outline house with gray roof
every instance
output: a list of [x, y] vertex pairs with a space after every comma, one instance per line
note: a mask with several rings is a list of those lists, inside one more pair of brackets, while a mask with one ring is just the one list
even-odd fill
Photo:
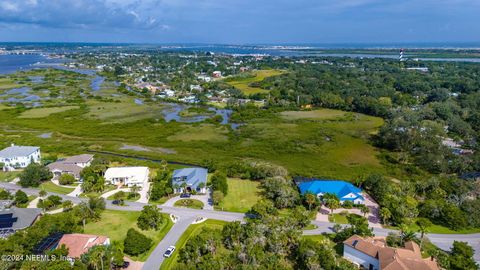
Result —
[[35, 146], [19, 146], [12, 144], [11, 146], [4, 149], [0, 151], [0, 161], [3, 165], [3, 171], [10, 171], [27, 167], [30, 163], [34, 162], [35, 163], [39, 163], [41, 158], [40, 148]]
[[74, 176], [76, 180], [80, 180], [80, 172], [86, 167], [90, 166], [93, 159], [93, 155], [87, 154], [83, 154], [81, 155], [77, 155], [62, 159], [57, 160], [57, 161], [47, 165], [48, 169], [53, 173], [55, 178], [56, 178], [63, 174], [70, 174]]
[[206, 186], [208, 170], [204, 168], [185, 168], [183, 169], [178, 169], [173, 172], [172, 180], [172, 184], [175, 193], [179, 193], [190, 192], [195, 191], [201, 193], [206, 193]]
[[0, 209], [0, 238], [7, 238], [12, 234], [19, 230], [25, 229], [31, 226], [38, 218], [41, 214], [41, 209], [35, 208], [22, 208], [13, 207], [7, 208]]

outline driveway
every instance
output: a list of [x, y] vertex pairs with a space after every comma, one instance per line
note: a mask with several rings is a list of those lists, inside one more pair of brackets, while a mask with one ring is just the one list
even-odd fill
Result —
[[67, 194], [67, 196], [76, 197], [77, 197], [82, 193], [81, 184], [79, 184], [79, 185], [75, 187], [75, 188], [71, 193]]
[[[188, 227], [196, 218], [195, 216], [185, 218], [181, 218], [174, 224], [170, 230], [150, 255], [144, 265], [142, 269], [148, 270], [159, 269], [165, 258], [163, 256], [164, 253], [169, 246], [175, 246], [178, 240]], [[179, 253], [179, 247], [174, 251]]]
[[148, 196], [150, 188], [151, 182], [147, 182], [149, 181], [145, 182], [141, 190], [139, 191], [140, 197], [136, 202], [148, 204], [148, 200], [149, 200]]

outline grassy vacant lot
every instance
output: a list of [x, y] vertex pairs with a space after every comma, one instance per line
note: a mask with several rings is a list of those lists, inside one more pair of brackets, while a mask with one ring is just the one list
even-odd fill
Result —
[[11, 79], [7, 78], [0, 78], [0, 90], [7, 89], [9, 89], [19, 87], [19, 85], [15, 83], [15, 81]]
[[162, 264], [160, 269], [163, 270], [173, 269], [173, 268], [177, 262], [177, 258], [180, 251], [185, 245], [188, 240], [201, 232], [202, 229], [206, 227], [213, 229], [222, 229], [226, 222], [217, 220], [205, 220], [207, 221], [197, 224], [193, 224], [189, 226], [179, 239], [175, 245], [177, 250], [173, 254], [170, 258], [166, 258]]
[[319, 110], [303, 111], [286, 111], [281, 113], [282, 117], [288, 120], [310, 119], [317, 120], [321, 120], [330, 119], [330, 120], [345, 116], [345, 115], [349, 113], [342, 111], [330, 109], [317, 109]]
[[80, 107], [78, 106], [65, 106], [61, 107], [55, 107], [39, 108], [35, 108], [24, 112], [18, 117], [21, 118], [43, 118], [55, 113], [63, 112], [68, 110], [77, 109]]
[[[466, 229], [456, 231], [440, 225], [433, 224], [432, 226], [427, 229], [427, 233], [444, 234], [469, 234], [478, 233], [480, 232], [480, 228]], [[415, 220], [407, 227], [411, 230], [417, 232], [419, 231], [419, 227], [415, 224]], [[388, 228], [395, 229], [399, 230], [399, 228], [392, 226], [388, 226]]]
[[0, 182], [8, 182], [12, 181], [15, 178], [19, 176], [20, 172], [16, 171], [6, 172], [0, 171]]
[[89, 110], [87, 116], [92, 119], [96, 119], [113, 123], [126, 123], [151, 118], [161, 118], [163, 106], [156, 106], [144, 104], [136, 104], [134, 97], [123, 97], [116, 99], [120, 102], [87, 101], [87, 103]]
[[145, 261], [156, 246], [163, 238], [173, 225], [173, 224], [168, 215], [164, 215], [164, 219], [165, 221], [162, 228], [157, 231], [151, 230], [147, 231], [143, 231], [138, 228], [136, 224], [137, 219], [141, 212], [106, 210], [102, 213], [100, 221], [88, 223], [85, 228], [84, 233], [91, 234], [104, 235], [110, 237], [111, 241], [118, 241], [123, 244], [123, 242], [126, 236], [128, 229], [134, 228], [153, 240], [153, 244], [150, 250], [146, 253], [136, 257], [132, 257], [133, 260]]
[[62, 194], [66, 194], [70, 193], [75, 189], [73, 188], [68, 188], [60, 186], [57, 185], [50, 181], [46, 181], [40, 185], [40, 189], [44, 190], [48, 192], [52, 192]]
[[255, 76], [254, 77], [244, 78], [240, 78], [242, 77], [230, 79], [227, 83], [243, 92], [244, 94], [248, 95], [258, 93], [267, 92], [269, 91], [261, 88], [255, 87], [250, 86], [251, 83], [260, 82], [264, 80], [265, 78], [279, 75], [283, 73], [283, 71], [277, 70], [258, 70], [260, 71], [255, 71]]
[[260, 198], [259, 189], [258, 187], [260, 182], [256, 181], [237, 179], [228, 178], [228, 193], [220, 207], [225, 211], [238, 212], [247, 212]]
[[347, 219], [346, 214], [340, 213], [329, 214], [329, 221], [334, 223], [343, 224], [348, 224], [348, 220]]
[[175, 202], [174, 206], [191, 208], [196, 209], [203, 209], [204, 205], [201, 201], [193, 199], [182, 199]]
[[185, 142], [194, 141], [203, 141], [224, 142], [228, 140], [228, 138], [226, 135], [228, 132], [226, 128], [222, 126], [223, 127], [216, 127], [215, 125], [207, 124], [198, 125], [187, 127], [171, 136], [167, 137], [167, 140], [172, 141], [181, 141]]

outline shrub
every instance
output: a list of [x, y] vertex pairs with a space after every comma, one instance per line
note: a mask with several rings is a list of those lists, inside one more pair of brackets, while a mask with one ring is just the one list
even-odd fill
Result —
[[157, 207], [152, 205], [146, 205], [148, 206], [144, 206], [143, 210], [142, 210], [140, 215], [137, 220], [137, 225], [140, 229], [144, 230], [153, 229], [158, 230], [160, 226], [163, 222], [163, 217]]
[[20, 190], [18, 190], [15, 194], [15, 201], [16, 205], [24, 204], [28, 202], [28, 197], [26, 193]]
[[124, 252], [127, 254], [134, 256], [141, 254], [147, 251], [148, 251], [152, 244], [152, 240], [139, 232], [132, 228], [130, 228], [127, 233], [127, 235], [124, 241]]
[[38, 187], [41, 183], [42, 182], [48, 180], [52, 178], [52, 174], [47, 167], [34, 163], [32, 163], [26, 167], [19, 177], [20, 179], [19, 184], [23, 187]]
[[74, 183], [75, 181], [75, 177], [73, 175], [66, 173], [64, 174], [62, 174], [59, 179], [59, 183], [62, 185], [69, 185]]

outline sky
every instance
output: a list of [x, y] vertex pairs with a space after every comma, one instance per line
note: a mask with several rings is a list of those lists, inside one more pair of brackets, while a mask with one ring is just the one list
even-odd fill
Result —
[[333, 43], [437, 43], [444, 44], [468, 42], [480, 43], [480, 0], [268, 0], [0, 0], [0, 42], [98, 42], [139, 43], [211, 43], [234, 44], [310, 44]]

